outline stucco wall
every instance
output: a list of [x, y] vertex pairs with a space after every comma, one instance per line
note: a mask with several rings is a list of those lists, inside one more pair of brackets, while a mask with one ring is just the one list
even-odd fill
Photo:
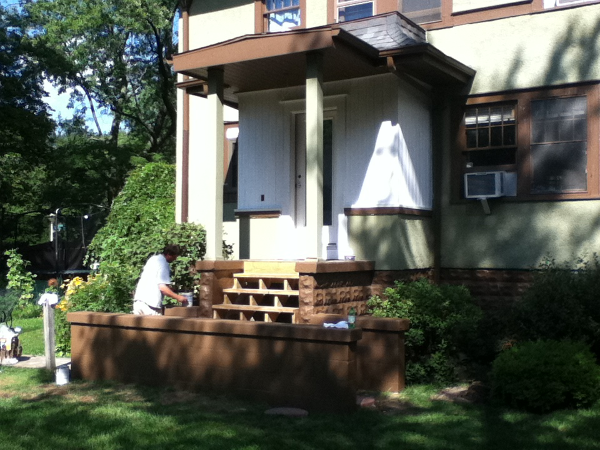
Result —
[[600, 78], [600, 66], [598, 58], [600, 54], [600, 39], [597, 38], [600, 31], [600, 3], [571, 9], [556, 10], [432, 31], [427, 34], [429, 42], [448, 55], [478, 71], [471, 90], [472, 94], [576, 82]]
[[381, 215], [379, 216], [353, 216], [348, 218], [349, 239], [357, 259], [376, 261], [376, 270], [398, 270], [428, 268], [433, 266], [432, 239], [431, 218], [426, 218], [400, 215]]
[[242, 35], [253, 34], [255, 30], [254, 0], [195, 0], [190, 9], [190, 17], [189, 21], [190, 27], [190, 49], [198, 48], [225, 41]]

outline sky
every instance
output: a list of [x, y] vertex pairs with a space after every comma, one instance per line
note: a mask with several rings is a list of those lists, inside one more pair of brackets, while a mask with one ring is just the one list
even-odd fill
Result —
[[[70, 95], [70, 91], [59, 94], [58, 89], [53, 86], [50, 82], [46, 81], [44, 83], [44, 89], [48, 94], [43, 100], [49, 105], [52, 110], [51, 112], [53, 120], [58, 120], [60, 116], [63, 119], [69, 119], [73, 117], [73, 109], [69, 109], [68, 106]], [[108, 132], [110, 129], [111, 117], [106, 115], [98, 114], [98, 121], [103, 132]], [[0, 6], [9, 9], [13, 8], [18, 9], [25, 0], [0, 0]], [[96, 129], [92, 116], [89, 113], [86, 122], [87, 126], [91, 128]]]

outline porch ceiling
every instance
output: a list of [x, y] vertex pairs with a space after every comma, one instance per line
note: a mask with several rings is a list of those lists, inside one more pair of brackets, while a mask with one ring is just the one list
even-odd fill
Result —
[[448, 57], [427, 43], [409, 38], [397, 48], [378, 49], [360, 34], [371, 22], [367, 20], [361, 30], [346, 30], [337, 25], [288, 32], [245, 36], [218, 44], [174, 55], [173, 64], [176, 72], [193, 78], [178, 85], [192, 94], [205, 95], [209, 68], [220, 67], [224, 69], [225, 97], [226, 102], [236, 104], [238, 93], [304, 85], [306, 81], [306, 54], [312, 52], [323, 52], [323, 80], [327, 82], [377, 75], [391, 71], [404, 73], [432, 86], [441, 85], [461, 85], [467, 83], [476, 72]]

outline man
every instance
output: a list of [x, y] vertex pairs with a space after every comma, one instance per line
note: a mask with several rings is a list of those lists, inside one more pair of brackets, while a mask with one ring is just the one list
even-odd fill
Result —
[[167, 245], [163, 250], [162, 254], [155, 255], [149, 258], [143, 269], [142, 273], [137, 285], [134, 297], [133, 309], [133, 313], [139, 315], [162, 315], [162, 302], [165, 295], [176, 300], [184, 305], [187, 303], [185, 297], [174, 292], [169, 286], [171, 283], [169, 264], [176, 260], [181, 251], [178, 245]]

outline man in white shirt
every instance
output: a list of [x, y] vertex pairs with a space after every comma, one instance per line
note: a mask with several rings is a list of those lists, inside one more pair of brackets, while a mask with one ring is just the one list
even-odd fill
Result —
[[143, 269], [141, 276], [138, 282], [134, 296], [133, 313], [137, 315], [162, 315], [162, 302], [165, 295], [172, 298], [185, 305], [187, 303], [186, 297], [176, 294], [170, 287], [171, 281], [169, 264], [176, 260], [180, 253], [180, 248], [175, 245], [167, 245], [161, 254], [155, 255], [149, 258]]

